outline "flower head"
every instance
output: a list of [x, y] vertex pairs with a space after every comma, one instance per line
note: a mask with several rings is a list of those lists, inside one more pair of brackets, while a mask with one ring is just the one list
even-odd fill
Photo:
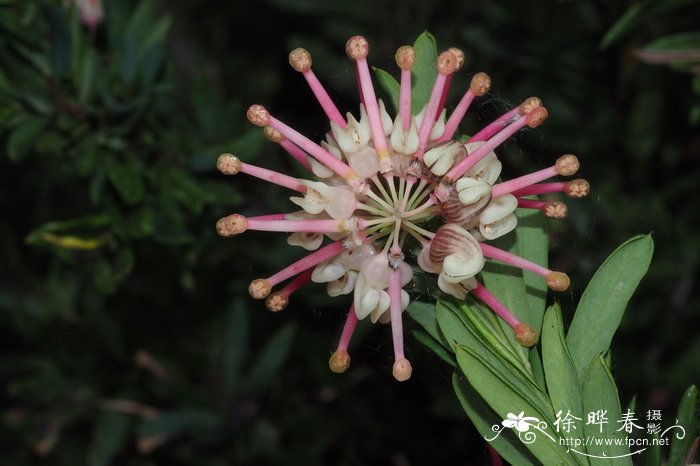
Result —
[[[536, 344], [537, 333], [529, 324], [522, 322], [476, 279], [487, 259], [509, 264], [542, 276], [553, 290], [564, 291], [569, 285], [568, 277], [486, 243], [510, 232], [517, 226], [516, 208], [538, 209], [551, 218], [562, 218], [567, 212], [564, 204], [525, 197], [559, 191], [576, 198], [587, 195], [590, 186], [583, 180], [540, 183], [550, 177], [574, 175], [578, 169], [577, 157], [564, 154], [551, 167], [504, 182], [498, 182], [502, 164], [493, 150], [523, 127], [537, 128], [549, 115], [538, 98], [530, 98], [482, 129], [464, 144], [455, 139], [456, 130], [474, 99], [488, 92], [492, 82], [486, 73], [477, 73], [461, 100], [447, 119], [445, 99], [454, 74], [464, 65], [464, 54], [454, 47], [440, 54], [436, 62], [437, 75], [429, 101], [417, 115], [411, 112], [411, 70], [417, 55], [411, 46], [400, 47], [395, 56], [401, 72], [400, 96], [397, 113], [393, 118], [375, 94], [368, 63], [369, 45], [362, 36], [354, 36], [346, 44], [347, 55], [355, 63], [360, 94], [359, 119], [348, 112], [344, 118], [313, 72], [310, 52], [295, 48], [289, 55], [290, 66], [303, 75], [330, 122], [324, 141], [314, 142], [272, 115], [263, 105], [251, 105], [247, 114], [251, 123], [263, 127], [268, 139], [279, 144], [309, 172], [310, 179], [298, 179], [245, 163], [232, 154], [221, 154], [217, 166], [225, 175], [244, 173], [297, 192], [289, 200], [303, 210], [255, 217], [233, 214], [218, 221], [217, 229], [222, 236], [232, 236], [251, 230], [284, 232], [290, 234], [288, 243], [310, 251], [306, 256], [269, 277], [254, 279], [249, 288], [252, 298], [265, 299], [269, 310], [279, 311], [285, 308], [292, 293], [309, 282], [325, 284], [329, 296], [354, 295], [339, 343], [328, 364], [333, 372], [344, 372], [350, 365], [348, 345], [359, 318], [391, 325], [395, 359], [392, 375], [400, 382], [409, 378], [413, 369], [404, 354], [402, 316], [411, 299], [404, 289], [413, 279], [413, 265], [437, 276], [437, 284], [443, 292], [462, 300], [470, 292], [512, 326], [516, 340], [527, 347]], [[417, 246], [421, 252], [414, 261], [405, 256]], [[287, 280], [287, 284], [275, 292], [271, 290]]]
[[[91, 30], [93, 34], [98, 25], [104, 20], [104, 12], [102, 0], [75, 0], [75, 3], [79, 11], [81, 21]], [[70, 4], [70, 0], [66, 0], [64, 4]]]

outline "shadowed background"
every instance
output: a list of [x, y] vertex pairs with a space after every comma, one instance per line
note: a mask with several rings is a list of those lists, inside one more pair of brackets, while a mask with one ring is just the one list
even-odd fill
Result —
[[[343, 375], [331, 374], [326, 365], [342, 325], [350, 299], [328, 300], [321, 285], [301, 290], [282, 314], [272, 314], [246, 294], [249, 280], [270, 274], [301, 256], [281, 235], [256, 232], [225, 240], [214, 232], [215, 220], [232, 212], [254, 215], [289, 210], [288, 192], [242, 176], [228, 178], [214, 170], [217, 154], [232, 151], [247, 162], [302, 176], [287, 156], [246, 121], [245, 108], [259, 102], [303, 133], [320, 140], [329, 125], [303, 80], [287, 63], [287, 52], [302, 45], [312, 53], [315, 71], [342, 111], [358, 112], [353, 66], [343, 54], [349, 36], [363, 34], [370, 41], [370, 63], [397, 75], [393, 52], [427, 29], [436, 36], [440, 50], [454, 45], [467, 52], [467, 65], [455, 78], [450, 101], [454, 105], [476, 71], [487, 71], [494, 80], [490, 94], [475, 103], [462, 130], [467, 134], [531, 95], [541, 96], [551, 115], [537, 131], [522, 132], [499, 150], [507, 178], [549, 165], [560, 153], [577, 153], [593, 192], [586, 200], [569, 202], [569, 218], [550, 222], [552, 267], [572, 276], [572, 289], [560, 297], [567, 321], [592, 273], [615, 247], [634, 234], [652, 232], [656, 247], [650, 271], [630, 304], [613, 346], [613, 368], [624, 403], [636, 395], [638, 406], [672, 416], [682, 389], [700, 380], [700, 341], [697, 337], [698, 210], [692, 203], [700, 182], [700, 79], [697, 74], [699, 2], [672, 0], [658, 2], [542, 1], [467, 2], [272, 0], [256, 2], [105, 2], [105, 20], [91, 36], [72, 9], [57, 1], [4, 2], [0, 1], [0, 158], [0, 213], [0, 335], [5, 347], [0, 359], [2, 414], [0, 437], [9, 464], [227, 465], [232, 464], [488, 464], [485, 442], [467, 420], [450, 387], [451, 370], [409, 335], [415, 325], [407, 318], [407, 351], [415, 367], [411, 381], [400, 385], [391, 378], [392, 351], [389, 327], [361, 326], [351, 348], [353, 367]], [[649, 64], [650, 51], [695, 51], [695, 60], [661, 53], [663, 63]]]

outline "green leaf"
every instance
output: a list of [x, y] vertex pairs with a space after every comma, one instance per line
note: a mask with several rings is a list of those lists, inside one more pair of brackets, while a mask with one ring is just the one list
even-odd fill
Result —
[[[539, 276], [508, 265], [492, 262], [488, 262], [482, 271], [482, 277], [485, 285], [518, 319], [531, 325], [540, 333], [546, 301], [547, 291], [547, 283]], [[494, 241], [494, 246], [501, 248], [526, 259], [546, 267], [548, 262], [548, 239], [543, 218], [539, 212], [530, 212], [519, 208], [516, 212], [518, 219], [518, 228], [508, 236], [500, 238]], [[499, 323], [511, 346], [520, 359], [529, 367], [531, 359], [528, 355], [528, 350], [518, 343], [515, 339], [511, 328], [503, 321], [499, 319]]]
[[49, 61], [44, 53], [26, 47], [17, 41], [10, 42], [10, 44], [14, 50], [34, 68], [38, 72], [45, 77], [49, 77], [51, 74], [51, 67]]
[[520, 353], [511, 346], [511, 341], [506, 332], [512, 334], [512, 330], [509, 326], [505, 332], [500, 324], [499, 320], [491, 310], [483, 305], [470, 300], [468, 300], [459, 308], [466, 317], [468, 322], [468, 328], [479, 337], [485, 345], [489, 348], [503, 361], [518, 371], [521, 376], [531, 382], [535, 382], [529, 361], [523, 361], [520, 357]]
[[392, 75], [382, 69], [374, 67], [373, 69], [379, 85], [388, 95], [393, 106], [395, 113], [398, 113], [399, 109], [400, 93], [400, 85]]
[[[513, 351], [495, 318], [490, 310], [486, 310], [473, 303], [464, 303], [458, 307], [448, 301], [439, 300], [437, 308], [437, 318], [440, 329], [446, 340], [452, 343], [453, 351], [455, 345], [463, 345], [472, 349], [487, 361], [504, 379], [519, 383], [522, 387], [536, 388], [536, 383], [528, 367], [524, 367], [522, 362]], [[533, 402], [541, 406], [550, 404], [543, 394], [539, 389], [534, 389]]]
[[107, 260], [101, 260], [95, 267], [93, 274], [93, 280], [96, 288], [101, 292], [107, 294], [113, 294], [116, 290], [118, 281], [115, 277], [114, 273], [110, 264]]
[[61, 235], [66, 237], [80, 235], [87, 235], [94, 236], [95, 233], [100, 231], [113, 225], [115, 220], [110, 214], [99, 213], [64, 221], [49, 222], [34, 230], [26, 236], [25, 241], [29, 244], [41, 244], [45, 242], [47, 234]]
[[[528, 310], [526, 290], [522, 271], [514, 267], [493, 262], [486, 262], [481, 274], [485, 285], [520, 321], [531, 324]], [[524, 364], [529, 368], [528, 350], [518, 343], [511, 327], [499, 317], [498, 322], [513, 351]], [[509, 249], [504, 247], [496, 241], [495, 245], [504, 249]]]
[[[597, 355], [591, 363], [585, 376], [582, 389], [583, 403], [583, 413], [605, 412], [605, 422], [601, 424], [585, 422], [584, 433], [587, 438], [600, 439], [600, 445], [591, 441], [587, 447], [591, 466], [609, 466], [613, 463], [617, 466], [631, 465], [633, 460], [629, 457], [630, 451], [624, 442], [625, 436], [624, 429], [620, 430], [617, 422], [622, 416], [617, 388], [613, 378], [601, 355]], [[621, 441], [620, 445], [615, 445], [615, 441]], [[617, 458], [611, 464], [612, 457]], [[607, 444], [606, 440], [610, 440], [610, 445]], [[608, 458], [598, 458], [604, 456]]]
[[153, 17], [152, 10], [153, 12], [153, 4], [152, 0], [145, 0], [140, 2], [137, 7], [133, 12], [129, 20], [129, 23], [126, 28], [129, 33], [138, 33], [150, 28]]
[[54, 6], [45, 4], [45, 9], [50, 25], [50, 37], [49, 42], [51, 45], [51, 63], [55, 75], [60, 76], [68, 69], [71, 61], [71, 38], [66, 19], [62, 11]]
[[[672, 435], [671, 446], [668, 461], [668, 466], [681, 466], [685, 464], [685, 460], [692, 443], [698, 435], [699, 419], [700, 413], [698, 409], [698, 387], [692, 384], [685, 392], [681, 399], [676, 417], [678, 426], [679, 425], [685, 429], [685, 435], [679, 439], [679, 432], [676, 428], [668, 432]], [[690, 458], [691, 463], [694, 458]]]
[[115, 280], [120, 281], [124, 280], [131, 272], [135, 263], [135, 258], [134, 254], [132, 250], [128, 248], [123, 248], [116, 256], [114, 262], [114, 276]]
[[107, 168], [107, 176], [123, 200], [128, 204], [136, 204], [143, 198], [145, 190], [144, 182], [141, 176], [138, 164], [130, 157], [119, 158], [113, 155], [109, 155], [106, 160]]
[[544, 370], [542, 361], [539, 352], [538, 348], [535, 346], [530, 349], [529, 354], [529, 360], [533, 375], [536, 381], [540, 388], [544, 389], [546, 384]]
[[444, 346], [425, 332], [418, 330], [416, 330], [411, 333], [417, 340], [433, 352], [444, 361], [456, 368], [456, 361], [452, 353], [447, 350]]
[[236, 299], [229, 313], [226, 331], [224, 335], [223, 348], [223, 378], [225, 390], [227, 395], [232, 396], [235, 394], [241, 382], [241, 368], [247, 354], [249, 333], [250, 328], [249, 321], [248, 310], [244, 300], [240, 299]]
[[466, 344], [474, 338], [470, 332], [466, 329], [466, 319], [458, 315], [453, 304], [443, 300], [439, 300], [436, 306], [436, 318], [440, 331], [448, 345], [451, 351], [456, 352], [456, 344]]
[[137, 39], [133, 34], [126, 33], [119, 39], [119, 51], [118, 55], [119, 71], [119, 75], [121, 79], [127, 86], [131, 86], [134, 82], [139, 68], [138, 64]]
[[[493, 269], [487, 268], [484, 278], [486, 286], [500, 298], [508, 300], [505, 304], [521, 319], [529, 323], [539, 332], [544, 314], [548, 289], [547, 283], [541, 276], [509, 266], [493, 263]], [[506, 237], [502, 237], [495, 241], [494, 245], [544, 267], [548, 267], [549, 242], [544, 218], [539, 211], [531, 211], [523, 209], [517, 209], [518, 225], [517, 229]], [[527, 308], [523, 309], [523, 303], [527, 303]]]
[[99, 59], [96, 52], [92, 49], [87, 49], [82, 58], [81, 66], [77, 84], [78, 88], [78, 100], [83, 105], [87, 104], [91, 99], [94, 92], [94, 85], [96, 81], [96, 76], [99, 66]]
[[126, 446], [131, 419], [129, 415], [124, 413], [108, 410], [101, 410], [97, 416], [96, 423], [93, 432], [92, 440], [88, 452], [88, 464], [91, 466], [99, 466], [111, 464], [114, 457], [117, 454]]
[[657, 89], [650, 87], [639, 91], [632, 102], [630, 115], [628, 120], [625, 144], [628, 151], [635, 154], [640, 163], [640, 167], [646, 166], [657, 151], [663, 137], [660, 128], [661, 124], [665, 119], [664, 98], [658, 94]]
[[601, 40], [601, 48], [604, 49], [616, 42], [626, 35], [630, 31], [636, 27], [643, 17], [644, 12], [648, 7], [649, 3], [654, 0], [649, 0], [637, 3], [632, 5], [609, 29]]
[[601, 48], [606, 48], [625, 37], [632, 31], [643, 23], [650, 20], [659, 20], [658, 15], [678, 9], [697, 2], [697, 0], [668, 0], [661, 2], [654, 0], [645, 0], [634, 4], [610, 27], [601, 41]]
[[565, 448], [559, 445], [559, 435], [552, 429], [551, 413], [543, 413], [541, 409], [531, 403], [528, 397], [524, 396], [524, 388], [517, 385], [510, 384], [495, 372], [490, 364], [479, 354], [463, 346], [457, 346], [457, 353], [458, 364], [470, 383], [502, 420], [507, 419], [508, 414], [515, 415], [522, 412], [529, 417], [535, 417], [540, 421], [546, 422], [547, 426], [542, 428], [542, 431], [534, 430], [537, 440], [525, 445], [530, 451], [542, 464], [550, 465], [578, 465], [577, 461], [567, 453]]
[[19, 161], [33, 148], [39, 136], [46, 128], [49, 122], [49, 118], [35, 116], [27, 119], [21, 124], [12, 130], [8, 138], [7, 149], [9, 159], [13, 161]]
[[655, 40], [649, 43], [642, 48], [636, 51], [635, 54], [639, 60], [653, 64], [666, 64], [678, 71], [692, 71], [699, 61], [698, 56], [698, 51], [700, 48], [700, 31], [692, 31], [683, 33], [668, 35]]
[[661, 446], [659, 442], [660, 438], [659, 433], [655, 432], [650, 435], [649, 442], [650, 442], [644, 454], [643, 462], [643, 466], [662, 466], [661, 457]]
[[437, 308], [438, 320], [441, 330], [448, 341], [453, 341], [456, 348], [465, 348], [477, 355], [500, 379], [503, 384], [520, 393], [531, 405], [536, 407], [541, 414], [541, 418], [553, 416], [550, 400], [540, 388], [532, 376], [512, 352], [508, 344], [497, 334], [500, 330], [497, 324], [487, 324], [480, 321], [478, 315], [481, 311], [478, 307], [466, 306], [457, 307], [440, 301]]
[[[570, 434], [570, 438], [583, 439], [583, 424], [585, 420], [583, 415], [582, 396], [575, 367], [565, 343], [565, 339], [560, 307], [557, 303], [546, 311], [542, 328], [542, 354], [548, 392], [555, 412], [569, 413], [582, 420], [574, 420]], [[588, 464], [586, 457], [576, 457], [583, 464]], [[581, 450], [586, 451], [582, 446]]]
[[581, 392], [575, 367], [565, 341], [561, 310], [557, 303], [546, 310], [542, 331], [542, 349], [543, 363], [548, 389], [554, 410], [569, 410], [579, 418], [582, 413], [582, 405]]
[[124, 224], [126, 228], [126, 233], [133, 238], [142, 238], [150, 236], [153, 232], [155, 228], [155, 222], [153, 209], [145, 205], [132, 212]]
[[253, 393], [263, 390], [267, 387], [271, 387], [279, 372], [281, 366], [287, 358], [291, 349], [296, 328], [290, 324], [289, 323], [275, 332], [270, 338], [255, 362], [250, 372], [245, 385], [246, 391]]
[[646, 44], [643, 48], [643, 50], [663, 51], [664, 50], [696, 50], [700, 48], [700, 31], [683, 32], [662, 37]]
[[[502, 420], [497, 415], [467, 381], [465, 377], [456, 371], [452, 378], [453, 387], [462, 407], [482, 437], [489, 439], [493, 438], [495, 434], [491, 427], [501, 425]], [[489, 443], [505, 460], [512, 464], [525, 466], [538, 464], [536, 459], [531, 455], [526, 447], [514, 434], [512, 430], [505, 430]]]
[[[514, 243], [510, 251], [528, 260], [544, 267], [548, 267], [549, 247], [549, 237], [547, 232], [546, 219], [538, 210], [516, 209], [515, 213], [518, 218], [517, 232]], [[526, 289], [527, 300], [529, 308], [529, 322], [536, 330], [540, 330], [546, 306], [548, 287], [546, 280], [534, 273], [524, 272], [523, 277]]]
[[163, 413], [157, 417], [145, 420], [138, 426], [138, 437], [161, 435], [170, 436], [185, 431], [197, 435], [205, 435], [210, 434], [222, 424], [222, 419], [214, 413], [210, 411], [201, 409], [183, 409]]
[[82, 60], [78, 59], [78, 57], [82, 57], [86, 49], [88, 48], [86, 42], [86, 36], [83, 30], [83, 26], [76, 8], [70, 10], [70, 16], [68, 20], [69, 26], [71, 49], [71, 74], [76, 76], [79, 72], [79, 68]]
[[437, 74], [436, 59], [437, 61], [437, 44], [434, 36], [427, 32], [423, 32], [416, 40], [413, 46], [416, 54], [416, 60], [411, 70], [412, 78], [412, 114], [417, 114], [429, 100]]
[[205, 194], [200, 184], [184, 170], [172, 167], [169, 167], [162, 170], [157, 176], [162, 187], [170, 192], [175, 199], [176, 199], [184, 206], [193, 213], [200, 213], [204, 206], [204, 202]]
[[154, 45], [158, 45], [163, 42], [171, 26], [172, 20], [168, 17], [163, 17], [156, 21], [155, 26], [154, 24], [140, 44], [140, 57], [142, 58]]
[[94, 269], [94, 281], [97, 288], [103, 293], [110, 294], [115, 292], [120, 282], [124, 280], [130, 273], [133, 267], [135, 261], [133, 252], [129, 249], [123, 249], [117, 255], [112, 263], [105, 259], [99, 261]]
[[435, 340], [447, 348], [453, 351], [452, 345], [447, 342], [441, 332], [437, 320], [436, 305], [418, 301], [412, 301], [406, 311], [412, 319], [416, 322]]
[[566, 342], [577, 369], [579, 380], [582, 381], [591, 360], [598, 354], [607, 352], [614, 334], [621, 321], [627, 304], [650, 265], [653, 249], [653, 241], [650, 236], [641, 235], [632, 238], [616, 249], [605, 261], [594, 275], [582, 296], [567, 335]]

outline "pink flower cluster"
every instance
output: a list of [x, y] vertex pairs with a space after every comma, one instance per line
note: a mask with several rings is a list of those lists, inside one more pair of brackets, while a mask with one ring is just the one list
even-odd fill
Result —
[[562, 155], [553, 166], [509, 181], [499, 182], [501, 163], [493, 150], [523, 127], [537, 128], [547, 117], [547, 111], [538, 98], [530, 98], [489, 124], [463, 144], [455, 139], [457, 128], [474, 99], [489, 92], [491, 80], [484, 72], [475, 74], [467, 91], [447, 119], [445, 101], [453, 76], [464, 64], [464, 53], [454, 47], [440, 54], [436, 61], [437, 75], [428, 103], [416, 116], [411, 113], [411, 70], [416, 58], [414, 48], [405, 45], [397, 50], [396, 61], [401, 70], [399, 112], [392, 119], [383, 102], [376, 97], [367, 60], [369, 46], [365, 38], [356, 35], [348, 40], [345, 51], [356, 66], [360, 98], [359, 120], [349, 112], [344, 118], [313, 72], [310, 52], [298, 48], [289, 54], [290, 65], [304, 76], [331, 124], [324, 141], [314, 142], [272, 115], [261, 105], [250, 106], [247, 115], [251, 123], [263, 127], [267, 138], [279, 144], [315, 177], [311, 179], [299, 179], [246, 163], [231, 153], [219, 156], [218, 169], [228, 175], [244, 173], [297, 192], [289, 200], [301, 209], [293, 212], [251, 217], [233, 214], [219, 220], [216, 227], [221, 236], [235, 236], [247, 230], [289, 232], [288, 243], [308, 250], [309, 254], [273, 275], [254, 280], [248, 289], [253, 298], [264, 299], [270, 311], [284, 310], [292, 293], [311, 281], [325, 284], [329, 296], [354, 295], [337, 349], [328, 361], [333, 372], [344, 372], [350, 365], [348, 345], [359, 318], [391, 324], [395, 360], [392, 373], [399, 382], [409, 378], [413, 369], [404, 354], [402, 314], [411, 300], [404, 288], [413, 278], [413, 269], [406, 257], [407, 250], [420, 247], [415, 263], [423, 270], [437, 275], [437, 284], [443, 292], [462, 300], [470, 292], [510, 324], [519, 343], [529, 347], [537, 341], [536, 330], [516, 317], [476, 279], [487, 259], [509, 264], [542, 276], [552, 290], [563, 291], [570, 285], [568, 277], [486, 243], [510, 232], [517, 226], [516, 208], [539, 209], [548, 217], [561, 218], [567, 214], [564, 203], [536, 200], [524, 197], [561, 191], [574, 198], [586, 196], [590, 187], [585, 180], [540, 183], [552, 177], [574, 175], [580, 166], [574, 155]]
[[[104, 10], [102, 0], [74, 0], [79, 12], [81, 20], [90, 30], [93, 34], [97, 27], [104, 19]], [[64, 5], [71, 5], [71, 0], [64, 0]]]

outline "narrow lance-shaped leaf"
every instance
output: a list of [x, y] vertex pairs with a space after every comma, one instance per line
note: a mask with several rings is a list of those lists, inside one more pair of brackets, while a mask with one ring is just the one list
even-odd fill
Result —
[[[569, 438], [583, 439], [583, 424], [585, 420], [583, 413], [581, 389], [579, 383], [575, 367], [565, 343], [561, 311], [558, 304], [549, 308], [545, 314], [542, 329], [542, 352], [543, 364], [546, 378], [547, 388], [555, 413], [561, 413], [564, 417], [567, 413], [571, 413], [573, 422], [570, 427]], [[589, 464], [585, 456], [581, 456], [576, 458], [582, 464]], [[585, 452], [585, 446], [580, 449]]]
[[448, 350], [440, 343], [425, 332], [417, 330], [412, 332], [413, 337], [417, 340], [443, 360], [454, 367], [456, 367], [456, 362], [453, 353]]
[[7, 151], [9, 158], [13, 161], [17, 161], [23, 158], [35, 145], [38, 138], [47, 126], [49, 122], [48, 118], [44, 117], [30, 117], [21, 124], [12, 130], [7, 141]]
[[129, 204], [134, 204], [138, 202], [143, 198], [145, 191], [145, 184], [141, 175], [138, 163], [128, 157], [118, 157], [112, 155], [106, 158], [107, 164], [107, 174], [110, 180], [122, 199]]
[[87, 458], [89, 466], [99, 466], [111, 464], [113, 459], [126, 445], [128, 438], [129, 429], [131, 422], [131, 416], [125, 413], [107, 410], [101, 410], [97, 415], [91, 443], [87, 453]]
[[[482, 275], [485, 286], [522, 322], [530, 323], [529, 314], [529, 310], [523, 276], [521, 271], [513, 267], [495, 263], [487, 263], [482, 270]], [[512, 349], [522, 362], [529, 367], [528, 350], [521, 345], [515, 338], [512, 330], [505, 321], [499, 320], [499, 324], [503, 329], [505, 334], [508, 339]], [[498, 241], [494, 242], [498, 245]]]
[[[515, 242], [510, 251], [535, 263], [544, 267], [548, 267], [549, 242], [545, 218], [542, 213], [536, 210], [516, 209], [515, 213], [518, 218], [518, 224]], [[548, 290], [547, 282], [541, 276], [528, 272], [523, 272], [523, 276], [529, 308], [528, 320], [536, 330], [540, 330], [546, 306], [546, 301]]]
[[437, 305], [436, 314], [441, 333], [450, 344], [451, 349], [454, 353], [456, 345], [464, 345], [474, 350], [488, 361], [492, 368], [505, 377], [511, 379], [511, 383], [519, 383], [526, 384], [533, 381], [529, 379], [530, 375], [528, 371], [522, 367], [521, 361], [512, 352], [504, 336], [499, 333], [500, 329], [479, 321], [471, 313], [475, 314], [481, 311], [472, 309], [472, 305], [455, 306], [452, 302], [440, 300]]
[[247, 353], [248, 345], [249, 321], [247, 308], [243, 300], [237, 299], [234, 303], [229, 313], [226, 331], [224, 335], [223, 348], [223, 376], [226, 393], [230, 396], [235, 394], [241, 382], [241, 367]]
[[657, 19], [660, 14], [684, 7], [696, 2], [698, 0], [668, 0], [663, 2], [659, 2], [655, 0], [645, 0], [634, 4], [620, 17], [606, 33], [601, 41], [601, 47], [605, 48], [622, 39], [642, 23], [651, 19]]
[[566, 342], [577, 370], [579, 380], [582, 381], [590, 362], [597, 354], [607, 352], [614, 334], [621, 321], [628, 302], [649, 267], [653, 251], [653, 242], [650, 236], [639, 236], [632, 238], [616, 249], [606, 260], [595, 274], [582, 296], [567, 335]]
[[416, 40], [413, 46], [416, 54], [416, 60], [412, 69], [412, 114], [416, 115], [429, 100], [437, 73], [436, 61], [437, 59], [437, 45], [435, 37], [427, 32], [423, 32]]
[[692, 384], [686, 391], [681, 399], [676, 417], [678, 425], [685, 429], [682, 434], [676, 427], [667, 433], [672, 436], [671, 447], [669, 454], [668, 466], [682, 466], [692, 443], [698, 437], [699, 418], [700, 414], [698, 410], [698, 387]]
[[293, 340], [296, 328], [292, 325], [288, 324], [275, 332], [267, 342], [260, 355], [256, 359], [248, 377], [245, 389], [250, 392], [255, 392], [271, 385], [281, 366], [286, 359]]
[[438, 305], [437, 312], [438, 322], [442, 331], [447, 339], [454, 342], [455, 348], [465, 348], [477, 355], [482, 362], [511, 390], [520, 393], [523, 398], [540, 413], [540, 418], [547, 418], [553, 415], [549, 399], [546, 395], [537, 385], [528, 372], [524, 369], [515, 355], [509, 353], [507, 345], [494, 335], [487, 338], [483, 326], [476, 326], [474, 321], [467, 314], [474, 310], [464, 307], [459, 308], [440, 301]]
[[[584, 413], [594, 413], [594, 422], [585, 421], [584, 432], [586, 438], [594, 439], [587, 446], [591, 466], [608, 466], [612, 464], [619, 466], [632, 465], [629, 447], [623, 442], [626, 437], [624, 429], [619, 429], [618, 422], [622, 416], [617, 388], [613, 378], [601, 355], [597, 355], [592, 361], [586, 374], [582, 389]], [[580, 448], [572, 448], [572, 450], [580, 451]]]
[[[452, 378], [453, 387], [462, 407], [465, 411], [482, 437], [489, 439], [494, 437], [494, 426], [501, 426], [502, 419], [490, 408], [479, 394], [469, 384], [464, 376], [455, 371]], [[537, 460], [532, 456], [524, 445], [510, 429], [503, 432], [488, 443], [509, 463], [525, 466], [538, 464]]]
[[[538, 421], [533, 421], [528, 429], [536, 438], [530, 443], [525, 444], [530, 451], [542, 464], [553, 465], [578, 465], [577, 461], [560, 444], [558, 436], [552, 427], [551, 420], [525, 398], [520, 389], [515, 389], [507, 384], [504, 379], [496, 375], [485, 360], [466, 347], [461, 346], [457, 347], [457, 359], [460, 367], [470, 383], [496, 413], [504, 420], [523, 412], [525, 417], [535, 417]], [[525, 436], [527, 432], [520, 433], [521, 441]], [[540, 427], [540, 422], [546, 422], [547, 426]]]
[[447, 342], [440, 331], [437, 320], [436, 311], [436, 305], [417, 301], [412, 301], [406, 311], [414, 321], [416, 321], [431, 337], [444, 346], [452, 351], [453, 351], [452, 345]]
[[400, 94], [400, 85], [396, 79], [388, 72], [376, 67], [373, 69], [379, 85], [387, 94], [393, 106], [394, 111], [398, 113]]

